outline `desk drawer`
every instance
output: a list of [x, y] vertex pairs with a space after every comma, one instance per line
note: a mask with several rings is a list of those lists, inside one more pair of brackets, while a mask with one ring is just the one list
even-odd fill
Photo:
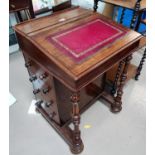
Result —
[[55, 122], [60, 124], [60, 120], [59, 117], [57, 104], [56, 100], [55, 91], [53, 83], [53, 79], [50, 75], [46, 80], [42, 81], [43, 80], [38, 79], [38, 83], [41, 84], [37, 86], [40, 92], [38, 93], [37, 97], [42, 100], [43, 100], [44, 103], [42, 105], [43, 108], [52, 120], [56, 121]]

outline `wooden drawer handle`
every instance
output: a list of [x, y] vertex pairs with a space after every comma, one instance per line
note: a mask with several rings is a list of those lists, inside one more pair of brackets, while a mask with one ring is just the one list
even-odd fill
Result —
[[42, 100], [39, 101], [34, 104], [38, 107], [40, 107], [43, 102]]
[[37, 81], [37, 77], [38, 76], [34, 75], [30, 77], [29, 80], [31, 82], [35, 81], [36, 79]]
[[39, 93], [40, 91], [40, 89], [36, 89], [34, 90], [33, 91], [34, 96], [35, 95]]
[[44, 88], [43, 91], [44, 94], [47, 94], [49, 92], [49, 88]]
[[54, 102], [52, 101], [48, 102], [47, 103], [46, 101], [45, 106], [49, 108], [51, 106], [52, 106]]
[[31, 63], [30, 61], [26, 63], [25, 62], [25, 67], [28, 68], [33, 65]]
[[46, 72], [39, 76], [40, 79], [42, 80], [46, 78], [47, 78], [48, 74]]

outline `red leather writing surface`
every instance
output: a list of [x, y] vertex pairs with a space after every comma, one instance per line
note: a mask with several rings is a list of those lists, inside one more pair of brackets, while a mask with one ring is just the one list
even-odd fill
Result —
[[96, 19], [94, 20], [89, 22], [84, 24], [85, 25], [78, 25], [80, 26], [73, 27], [68, 30], [63, 31], [56, 34], [52, 35], [48, 37], [48, 40], [56, 46], [60, 51], [61, 52], [65, 53], [64, 54], [69, 56], [77, 62], [79, 62], [91, 56], [102, 48], [105, 47], [113, 42], [117, 39], [124, 35], [126, 32], [124, 31], [119, 27], [114, 26], [100, 19]]

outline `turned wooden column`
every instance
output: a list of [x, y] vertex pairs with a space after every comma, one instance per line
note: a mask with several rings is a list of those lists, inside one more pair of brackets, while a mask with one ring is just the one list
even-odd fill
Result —
[[79, 128], [80, 120], [79, 105], [80, 96], [79, 93], [75, 93], [71, 96], [72, 108], [72, 122], [74, 126], [73, 135], [72, 134], [73, 138], [72, 136], [73, 140], [73, 146], [71, 148], [72, 153], [77, 154], [82, 152], [84, 147], [83, 143], [81, 139], [81, 133]]
[[131, 29], [135, 29], [135, 26], [136, 20], [138, 16], [140, 8], [140, 4], [141, 0], [137, 0], [136, 4], [135, 5], [133, 17], [131, 21], [130, 27]]
[[117, 87], [119, 78], [120, 78], [121, 73], [124, 62], [125, 61], [121, 61], [119, 64], [118, 68], [117, 69], [116, 75], [112, 86], [111, 94], [114, 95], [116, 92]]
[[123, 71], [121, 75], [120, 82], [120, 84], [118, 88], [116, 98], [115, 96], [115, 101], [112, 105], [111, 103], [111, 108], [112, 112], [117, 112], [121, 111], [122, 107], [122, 101], [123, 89], [125, 82], [127, 78], [127, 74], [129, 63], [130, 65], [130, 60], [132, 59], [132, 55], [128, 56], [125, 60], [125, 63]]
[[94, 11], [96, 12], [98, 8], [98, 1], [100, 0], [94, 0]]
[[135, 80], [138, 80], [141, 73], [142, 68], [144, 64], [146, 57], [146, 47], [143, 55], [143, 56], [137, 69], [136, 76], [135, 75]]

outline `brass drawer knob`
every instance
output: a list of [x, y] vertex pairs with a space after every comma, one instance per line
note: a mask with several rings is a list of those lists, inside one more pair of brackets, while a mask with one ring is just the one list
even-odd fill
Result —
[[34, 75], [30, 77], [29, 80], [31, 82], [35, 81], [36, 79], [37, 81], [37, 77], [38, 76]]
[[39, 76], [40, 79], [42, 80], [46, 78], [47, 78], [48, 74], [46, 72]]
[[40, 89], [36, 89], [34, 90], [33, 91], [34, 96], [35, 95], [39, 93], [40, 91]]
[[25, 62], [25, 67], [28, 68], [33, 65], [31, 63], [29, 60], [26, 64]]
[[49, 88], [44, 88], [43, 91], [44, 94], [47, 94], [49, 92]]

